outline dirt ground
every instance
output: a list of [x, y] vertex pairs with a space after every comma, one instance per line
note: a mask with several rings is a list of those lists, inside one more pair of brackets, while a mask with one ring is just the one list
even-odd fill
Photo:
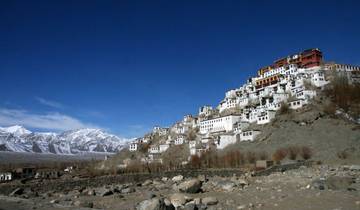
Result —
[[[181, 196], [185, 196], [187, 201], [176, 209], [217, 209], [221, 210], [240, 209], [290, 209], [345, 210], [360, 209], [360, 169], [350, 170], [349, 167], [339, 166], [334, 167], [328, 166], [314, 166], [309, 168], [304, 167], [284, 172], [277, 172], [268, 176], [254, 177], [210, 177], [202, 183], [201, 192], [195, 193], [181, 193]], [[169, 200], [174, 193], [178, 193], [175, 187], [181, 184], [170, 179], [150, 180], [141, 184], [137, 183], [131, 183], [124, 185], [117, 185], [115, 182], [113, 185], [90, 189], [85, 186], [83, 190], [76, 190], [69, 192], [50, 192], [34, 196], [25, 194], [14, 196], [4, 195], [0, 196], [0, 210], [54, 209], [119, 209], [123, 210], [140, 208], [138, 204], [142, 201], [152, 199]], [[204, 201], [206, 197], [213, 197], [217, 200], [216, 204], [211, 204], [196, 206], [189, 205], [199, 198]], [[331, 177], [339, 178], [328, 182], [328, 185], [320, 186], [321, 180], [330, 180]], [[148, 207], [142, 209], [167, 209], [165, 208], [152, 208]], [[107, 191], [113, 191], [108, 195], [103, 195]], [[345, 178], [352, 181], [344, 183]], [[181, 181], [189, 180], [190, 178]]]

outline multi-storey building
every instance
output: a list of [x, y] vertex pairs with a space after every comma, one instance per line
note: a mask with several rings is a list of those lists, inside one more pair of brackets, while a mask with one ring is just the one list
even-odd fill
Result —
[[200, 133], [202, 134], [218, 132], [223, 132], [232, 131], [236, 122], [240, 121], [241, 117], [240, 115], [230, 115], [222, 117], [201, 121], [200, 124]]

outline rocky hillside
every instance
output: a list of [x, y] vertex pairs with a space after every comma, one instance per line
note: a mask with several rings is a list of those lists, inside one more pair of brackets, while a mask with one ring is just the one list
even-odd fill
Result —
[[307, 146], [313, 150], [313, 159], [323, 161], [329, 163], [359, 163], [360, 157], [360, 126], [346, 118], [346, 115], [339, 114], [337, 115], [330, 115], [324, 112], [323, 105], [320, 101], [315, 101], [312, 105], [300, 110], [294, 111], [278, 115], [276, 119], [272, 123], [263, 125], [252, 125], [251, 128], [261, 130], [261, 133], [254, 142], [241, 142], [228, 146], [224, 151], [234, 150], [247, 151], [264, 151], [270, 155], [274, 153], [276, 149], [292, 146]]
[[122, 139], [114, 135], [110, 134], [98, 129], [82, 129], [64, 132], [59, 134], [53, 133], [48, 133], [32, 132], [21, 126], [18, 125], [5, 128], [0, 128], [0, 151], [26, 152], [39, 153], [66, 154], [77, 154], [87, 152], [98, 152], [115, 153], [127, 146], [127, 139]]

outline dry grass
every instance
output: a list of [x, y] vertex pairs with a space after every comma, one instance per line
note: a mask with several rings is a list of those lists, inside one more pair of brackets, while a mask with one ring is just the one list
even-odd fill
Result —
[[304, 160], [308, 160], [309, 159], [313, 156], [313, 151], [308, 147], [304, 146], [300, 148], [300, 155]]
[[276, 162], [280, 162], [282, 160], [287, 156], [288, 152], [288, 150], [284, 148], [279, 148], [279, 150], [278, 148], [272, 156], [272, 159]]
[[348, 158], [348, 153], [344, 150], [342, 151], [341, 151], [337, 153], [337, 157], [340, 159], [344, 159], [343, 160]]
[[290, 113], [290, 109], [288, 104], [286, 102], [282, 102], [280, 106], [280, 108], [278, 112], [280, 114], [289, 114]]
[[290, 160], [296, 160], [298, 155], [300, 151], [301, 150], [297, 147], [295, 146], [292, 146], [288, 147], [288, 155]]
[[[327, 87], [326, 91], [325, 89], [325, 94], [330, 98], [335, 105], [335, 107], [337, 107], [354, 116], [354, 117], [358, 117], [360, 114], [360, 84], [349, 84], [347, 77], [343, 76], [335, 76], [333, 80], [331, 85]], [[332, 108], [331, 107], [330, 112]]]

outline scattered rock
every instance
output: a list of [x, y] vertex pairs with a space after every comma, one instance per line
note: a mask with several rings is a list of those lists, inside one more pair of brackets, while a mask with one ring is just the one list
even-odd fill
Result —
[[186, 198], [184, 194], [178, 193], [176, 193], [170, 196], [170, 201], [172, 205], [176, 208], [177, 208], [184, 205], [186, 202]]
[[55, 199], [56, 200], [51, 200], [50, 203], [52, 204], [59, 203], [59, 200]]
[[205, 175], [198, 175], [197, 179], [202, 182], [206, 182], [207, 180]]
[[136, 210], [165, 210], [166, 208], [165, 203], [161, 200], [157, 198], [151, 198], [153, 199], [145, 200], [141, 202], [136, 206]]
[[152, 184], [153, 182], [151, 180], [147, 180], [141, 185], [144, 186], [148, 186]]
[[349, 169], [353, 171], [360, 171], [360, 165], [351, 165]]
[[176, 187], [180, 192], [191, 193], [198, 193], [201, 189], [202, 183], [197, 179], [191, 179], [187, 181], [185, 181], [181, 183]]
[[95, 196], [96, 194], [95, 190], [92, 189], [90, 190], [86, 193], [90, 196]]
[[109, 189], [105, 189], [101, 194], [102, 197], [108, 196], [113, 194], [113, 191]]
[[246, 205], [241, 205], [236, 208], [240, 210], [246, 209]]
[[230, 192], [234, 190], [236, 186], [236, 184], [234, 182], [226, 180], [222, 181], [220, 181], [217, 183], [217, 187], [221, 190], [226, 192]]
[[194, 198], [193, 200], [196, 205], [202, 204], [201, 203], [201, 198]]
[[172, 178], [173, 183], [174, 182], [178, 182], [183, 180], [183, 176], [182, 175], [178, 175]]
[[186, 203], [183, 209], [186, 210], [196, 210], [197, 208], [197, 206], [192, 202], [188, 202], [190, 203]]
[[335, 190], [341, 190], [348, 189], [349, 186], [353, 183], [353, 179], [350, 177], [344, 177], [332, 176], [334, 177], [330, 177], [326, 180], [326, 184], [328, 188], [328, 189]]
[[325, 190], [326, 189], [325, 180], [323, 179], [317, 179], [313, 181], [312, 184], [311, 183], [313, 189], [321, 190]]
[[94, 206], [92, 202], [86, 201], [82, 201], [78, 200], [74, 202], [74, 206], [88, 208], [93, 208], [93, 206]]
[[206, 205], [216, 205], [218, 202], [217, 198], [213, 197], [206, 197], [202, 199], [202, 203]]
[[351, 186], [354, 182], [353, 178], [349, 177], [332, 176], [325, 179], [323, 178], [317, 179], [312, 182], [312, 186], [314, 189], [323, 190], [328, 190], [326, 189], [335, 190], [347, 190], [352, 189]]
[[16, 188], [16, 189], [12, 191], [9, 195], [10, 196], [14, 196], [23, 194], [24, 190], [23, 188]]
[[121, 190], [122, 195], [123, 194], [127, 194], [135, 192], [135, 189], [131, 187], [132, 188], [126, 188]]

